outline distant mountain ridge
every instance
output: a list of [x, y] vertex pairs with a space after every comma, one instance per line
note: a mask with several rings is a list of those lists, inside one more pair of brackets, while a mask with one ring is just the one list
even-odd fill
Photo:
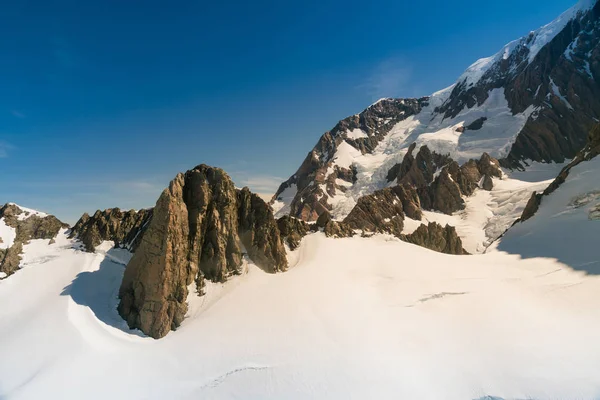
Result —
[[308, 221], [314, 221], [325, 211], [342, 220], [352, 209], [359, 198], [390, 185], [386, 178], [393, 166], [401, 162], [411, 144], [426, 145], [436, 153], [449, 156], [460, 164], [488, 153], [507, 168], [526, 168], [530, 162], [560, 162], [573, 158], [585, 144], [588, 133], [600, 119], [600, 88], [595, 77], [600, 77], [600, 6], [596, 0], [582, 0], [552, 22], [505, 46], [494, 56], [476, 61], [461, 75], [455, 84], [430, 96], [417, 99], [382, 99], [358, 114], [340, 121], [333, 129], [322, 136], [295, 174], [281, 184], [271, 203], [278, 216], [287, 214]]

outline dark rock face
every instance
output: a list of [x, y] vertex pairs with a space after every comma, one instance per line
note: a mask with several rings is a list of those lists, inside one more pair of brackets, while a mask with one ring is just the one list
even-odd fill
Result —
[[421, 203], [424, 209], [435, 210], [448, 214], [464, 209], [465, 205], [460, 187], [451, 175], [448, 168], [444, 168], [440, 174], [431, 185], [419, 189], [419, 194], [421, 199]]
[[238, 192], [239, 228], [239, 233], [241, 240], [245, 247], [250, 258], [259, 266], [268, 272], [273, 273], [287, 269], [287, 262], [286, 253], [281, 235], [270, 208], [258, 195], [251, 193], [247, 187]]
[[[320, 214], [331, 209], [331, 205], [327, 202], [328, 196], [334, 196], [337, 191], [344, 192], [346, 187], [335, 182], [337, 178], [349, 183], [354, 183], [357, 172], [350, 169], [335, 167], [333, 173], [328, 175], [328, 169], [332, 164], [337, 148], [344, 142], [364, 154], [371, 153], [377, 145], [389, 132], [396, 123], [419, 113], [423, 107], [427, 105], [428, 97], [418, 99], [385, 99], [369, 107], [359, 114], [347, 118], [341, 121], [330, 131], [326, 132], [306, 158], [296, 173], [281, 185], [274, 197], [273, 202], [290, 186], [296, 185], [297, 193], [291, 204], [291, 216], [307, 221], [316, 221]], [[347, 133], [356, 129], [362, 130], [366, 137], [356, 138], [349, 137]], [[325, 184], [325, 191], [321, 188]]]
[[18, 270], [24, 245], [35, 239], [45, 239], [53, 241], [56, 237], [61, 229], [65, 229], [69, 227], [67, 224], [63, 223], [55, 217], [50, 215], [43, 217], [36, 215], [30, 215], [14, 204], [6, 204], [0, 210], [0, 217], [6, 225], [15, 229], [16, 235], [14, 242], [11, 247], [4, 249], [0, 249], [0, 272], [10, 276]]
[[348, 216], [341, 222], [333, 221], [328, 213], [322, 213], [315, 225], [318, 228], [322, 229], [327, 236], [341, 238], [354, 236], [357, 230], [362, 231], [363, 235], [378, 233], [391, 234], [403, 240], [436, 251], [455, 255], [469, 254], [462, 248], [462, 241], [458, 236], [454, 227], [447, 226], [444, 228], [435, 223], [420, 226], [414, 233], [407, 235], [402, 233], [405, 215], [405, 204], [414, 205], [418, 204], [418, 196], [410, 186], [401, 185], [391, 188], [387, 188], [361, 198]]
[[170, 330], [175, 329], [181, 324], [187, 311], [186, 299], [188, 292], [187, 286], [193, 282], [198, 272], [197, 265], [192, 264], [188, 256], [190, 247], [188, 213], [183, 199], [184, 177], [181, 173], [161, 195], [154, 209], [154, 215], [144, 236], [136, 252], [126, 268], [119, 293], [120, 301], [118, 308], [119, 313], [127, 322], [131, 328], [137, 328], [156, 339], [165, 336]]
[[465, 130], [480, 130], [487, 119], [486, 117], [481, 117], [474, 121], [470, 124], [465, 127]]
[[502, 178], [502, 173], [499, 162], [491, 157], [485, 152], [479, 160], [471, 160], [460, 166], [448, 156], [438, 154], [429, 150], [427, 146], [422, 146], [414, 158], [413, 153], [416, 147], [414, 143], [409, 149], [401, 164], [397, 164], [388, 172], [388, 180], [391, 176], [404, 188], [413, 188], [418, 195], [420, 208], [427, 210], [436, 210], [448, 214], [464, 209], [465, 205], [463, 197], [472, 195], [476, 188], [481, 187], [485, 190], [492, 190], [493, 186], [492, 177]]
[[392, 189], [388, 188], [360, 199], [357, 205], [343, 222], [333, 221], [327, 212], [322, 214], [316, 224], [328, 237], [343, 238], [355, 236], [355, 230], [361, 230], [364, 236], [376, 233], [384, 233], [391, 234], [406, 242], [414, 244], [439, 252], [456, 255], [464, 255], [469, 254], [462, 248], [462, 242], [454, 227], [448, 226], [444, 227], [433, 222], [428, 225], [423, 224], [414, 232], [408, 235], [402, 234], [404, 215], [401, 204]]
[[124, 212], [117, 208], [102, 211], [98, 210], [91, 218], [87, 213], [83, 215], [71, 230], [70, 238], [77, 238], [82, 241], [87, 252], [94, 252], [96, 247], [104, 241], [114, 241], [116, 247], [123, 247], [132, 251], [136, 250], [140, 243], [146, 228], [152, 216], [153, 209], [148, 209], [137, 211], [132, 210]]
[[146, 231], [136, 252], [126, 268], [119, 294], [120, 300], [118, 311], [131, 328], [138, 328], [151, 337], [160, 338], [180, 325], [187, 311], [188, 286], [195, 281], [198, 294], [203, 294], [204, 280], [225, 281], [229, 276], [240, 273], [243, 262], [244, 249], [255, 263], [268, 272], [284, 271], [288, 266], [282, 238], [269, 206], [261, 199], [246, 188], [237, 190], [228, 175], [220, 169], [201, 165], [183, 174], [179, 174], [162, 194], [157, 203]]
[[284, 238], [289, 247], [293, 251], [299, 246], [302, 239], [305, 236], [310, 232], [310, 226], [305, 222], [296, 218], [286, 215], [277, 220], [277, 224], [282, 237]]
[[200, 272], [208, 279], [214, 281], [225, 281], [228, 276], [239, 273], [242, 262], [243, 253], [237, 230], [238, 222], [237, 192], [233, 183], [223, 170], [204, 166], [199, 166], [187, 172], [184, 177], [183, 189], [183, 201], [188, 213], [189, 223], [190, 261], [193, 265], [193, 269], [199, 268]]
[[359, 229], [367, 232], [378, 233], [389, 233], [397, 236], [401, 235], [404, 225], [404, 212], [402, 202], [396, 194], [391, 188], [388, 188], [360, 198], [355, 206], [343, 222], [352, 229]]
[[520, 221], [525, 221], [529, 219], [534, 216], [537, 212], [541, 204], [542, 196], [544, 195], [538, 193], [534, 191], [531, 196], [520, 218]]
[[398, 169], [398, 172], [395, 178], [399, 184], [407, 184], [418, 188], [426, 186], [432, 182], [434, 178], [434, 174], [445, 165], [452, 160], [447, 156], [441, 155], [431, 151], [427, 146], [422, 146], [414, 158], [413, 153], [416, 147], [416, 142], [409, 147], [408, 151]]
[[408, 242], [439, 252], [456, 255], [464, 255], [469, 254], [463, 249], [461, 240], [457, 234], [455, 228], [448, 225], [444, 227], [434, 222], [432, 222], [427, 225], [421, 225], [411, 234], [407, 235], [402, 239]]
[[591, 160], [600, 154], [600, 125], [596, 125], [590, 132], [588, 136], [588, 143], [576, 156], [568, 165], [563, 168], [555, 180], [541, 193], [533, 193], [524, 210], [521, 217], [517, 222], [523, 222], [534, 216], [542, 203], [544, 197], [549, 195], [559, 188], [564, 183], [568, 177], [572, 168], [583, 162]]

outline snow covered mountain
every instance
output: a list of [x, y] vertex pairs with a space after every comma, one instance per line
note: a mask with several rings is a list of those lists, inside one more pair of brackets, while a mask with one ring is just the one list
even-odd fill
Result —
[[600, 77], [597, 28], [600, 12], [597, 1], [584, 0], [549, 24], [506, 46], [498, 54], [473, 64], [452, 87], [420, 99], [382, 99], [359, 114], [343, 120], [323, 135], [295, 175], [282, 185], [270, 206], [247, 188], [237, 189], [224, 170], [202, 164], [174, 177], [151, 210], [125, 211], [115, 208], [84, 215], [71, 230], [55, 217], [9, 203], [0, 208], [0, 400], [51, 398], [72, 399], [319, 399], [378, 398], [470, 400], [567, 399], [600, 399], [600, 253], [595, 245], [600, 234], [600, 91], [594, 77]]
[[600, 7], [596, 0], [582, 0], [551, 23], [507, 45], [494, 56], [477, 61], [450, 87], [420, 99], [382, 99], [362, 112], [341, 121], [330, 131], [324, 134], [294, 175], [281, 185], [271, 202], [278, 215], [288, 214], [309, 221], [315, 221], [326, 210], [336, 219], [343, 219], [352, 209], [360, 197], [389, 185], [388, 175], [392, 167], [401, 162], [411, 144], [424, 145], [436, 153], [449, 156], [460, 164], [472, 159], [477, 159], [485, 152], [498, 159], [504, 167], [523, 169], [533, 162], [562, 162], [573, 157], [584, 146], [587, 134], [600, 117], [600, 87], [596, 79], [600, 74]]
[[305, 237], [296, 252], [288, 252], [290, 271], [280, 274], [268, 274], [245, 258], [240, 274], [226, 283], [207, 282], [202, 298], [190, 289], [186, 298], [188, 306], [182, 326], [158, 341], [129, 328], [117, 311], [119, 287], [132, 254], [108, 241], [96, 246], [95, 253], [82, 252], [80, 243], [62, 231], [52, 244], [42, 239], [25, 244], [22, 270], [0, 283], [0, 394], [6, 400], [48, 398], [75, 399], [237, 399], [241, 398], [284, 399], [404, 398], [461, 400], [574, 399], [595, 400], [600, 394], [600, 347], [596, 346], [600, 328], [598, 306], [600, 287], [599, 278], [578, 272], [558, 260], [545, 257], [526, 258], [493, 249], [482, 255], [450, 256], [420, 248], [386, 235], [335, 239], [318, 232]]

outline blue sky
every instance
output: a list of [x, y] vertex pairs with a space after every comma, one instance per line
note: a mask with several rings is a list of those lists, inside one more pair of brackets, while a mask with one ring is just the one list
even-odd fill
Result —
[[0, 203], [11, 202], [53, 213], [71, 224], [84, 212], [116, 206], [127, 209], [151, 206], [173, 176], [202, 162], [224, 168], [239, 186], [247, 185], [259, 193], [270, 193], [295, 170], [323, 132], [348, 115], [358, 112], [380, 97], [422, 97], [451, 84], [474, 60], [493, 54], [505, 44], [550, 21], [573, 4], [575, 0], [505, 0], [501, 2], [467, 0], [391, 1], [237, 1], [225, 2], [191, 1], [28, 1], [4, 2], [0, 16], [0, 81]]

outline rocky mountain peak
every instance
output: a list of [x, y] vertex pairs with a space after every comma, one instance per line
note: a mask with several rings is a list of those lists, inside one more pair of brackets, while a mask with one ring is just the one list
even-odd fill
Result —
[[225, 281], [231, 276], [242, 273], [245, 255], [265, 271], [272, 273], [287, 269], [287, 259], [282, 237], [271, 210], [261, 198], [245, 188], [238, 191], [229, 177], [223, 170], [202, 164], [177, 176], [163, 192], [157, 202], [148, 226], [134, 255], [126, 268], [119, 294], [120, 299], [119, 312], [132, 328], [138, 328], [154, 338], [160, 338], [180, 325], [187, 310], [188, 286], [195, 282], [197, 294], [203, 295], [204, 280]]
[[[296, 172], [280, 186], [271, 203], [278, 217], [288, 214], [306, 221], [316, 221], [319, 215], [326, 211], [336, 220], [343, 220], [362, 196], [384, 188], [400, 175], [408, 183], [422, 187], [446, 162], [433, 157], [449, 157], [462, 166], [470, 160], [478, 160], [485, 153], [507, 169], [525, 169], [533, 162], [563, 162], [574, 157], [585, 144], [588, 133], [600, 118], [600, 85], [596, 82], [600, 75], [600, 6], [597, 1], [586, 0], [580, 2], [550, 23], [508, 44], [493, 56], [479, 60], [470, 66], [452, 86], [420, 99], [383, 99], [368, 107], [362, 112], [342, 120], [330, 131], [324, 134]], [[491, 173], [483, 173], [477, 186], [489, 189], [493, 184]], [[450, 183], [446, 177], [454, 174], [440, 173], [442, 183]], [[430, 162], [423, 168], [421, 161]], [[412, 165], [413, 171], [405, 170]]]

